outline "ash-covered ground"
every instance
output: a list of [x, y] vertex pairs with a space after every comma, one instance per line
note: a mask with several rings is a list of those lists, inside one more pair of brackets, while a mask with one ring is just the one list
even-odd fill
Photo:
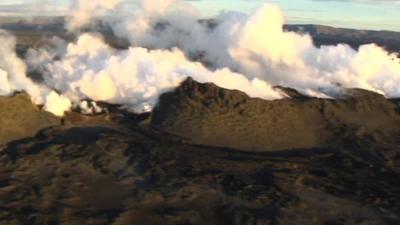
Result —
[[[397, 100], [389, 100], [378, 94], [361, 90], [348, 90], [348, 95], [339, 100], [330, 100], [305, 97], [294, 90], [282, 88], [292, 99], [269, 101], [250, 98], [242, 92], [223, 89], [211, 84], [200, 84], [189, 78], [173, 91], [162, 95], [158, 106], [151, 114], [137, 115], [122, 112], [109, 104], [109, 112], [93, 116], [85, 116], [76, 112], [68, 113], [62, 120], [29, 103], [29, 98], [23, 94], [0, 98], [1, 113], [0, 120], [2, 131], [0, 138], [3, 142], [0, 155], [0, 224], [47, 224], [51, 225], [84, 224], [106, 225], [191, 224], [255, 224], [332, 225], [337, 224], [394, 225], [400, 223], [400, 201], [399, 144], [400, 126], [399, 104]], [[19, 113], [12, 113], [16, 106]]]

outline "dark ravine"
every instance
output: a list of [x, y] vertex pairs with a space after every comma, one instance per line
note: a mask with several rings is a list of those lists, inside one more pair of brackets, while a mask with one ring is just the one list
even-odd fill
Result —
[[[109, 114], [86, 116], [71, 112], [61, 121], [31, 105], [24, 94], [6, 98], [0, 98], [1, 124], [0, 140], [4, 143], [0, 151], [0, 224], [43, 225], [82, 225], [204, 225], [245, 225], [249, 224], [310, 225], [391, 225], [400, 224], [400, 181], [399, 120], [397, 100], [388, 100], [377, 94], [361, 90], [348, 90], [346, 98], [339, 100], [326, 100], [305, 97], [293, 90], [280, 88], [291, 95], [291, 99], [268, 101], [250, 98], [241, 92], [222, 89], [212, 84], [201, 84], [189, 79], [174, 91], [161, 96], [158, 108], [151, 115], [139, 116], [113, 111]], [[32, 133], [19, 133], [11, 142], [6, 140], [4, 135], [18, 128], [28, 128]], [[8, 103], [19, 101], [14, 110]], [[5, 115], [5, 106], [14, 113]], [[39, 131], [33, 136], [34, 128]]]

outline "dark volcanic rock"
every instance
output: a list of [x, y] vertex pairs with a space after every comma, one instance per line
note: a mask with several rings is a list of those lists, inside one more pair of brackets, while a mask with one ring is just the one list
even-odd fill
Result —
[[86, 126], [55, 127], [42, 130], [36, 137], [10, 143], [0, 154], [0, 224], [40, 225], [44, 224], [143, 225], [153, 224], [168, 225], [223, 225], [270, 224], [293, 225], [304, 224], [311, 225], [334, 224], [399, 224], [400, 202], [400, 175], [384, 165], [371, 161], [366, 153], [361, 154], [354, 151], [324, 149], [320, 150], [307, 149], [307, 155], [296, 150], [260, 153], [239, 151], [187, 144], [175, 137], [143, 127], [128, 129], [117, 126]]
[[[92, 116], [70, 113], [65, 116], [63, 125], [56, 126], [58, 119], [32, 106], [28, 98], [22, 95], [2, 99], [3, 124], [8, 121], [14, 124], [11, 128], [29, 128], [32, 133], [34, 128], [44, 127], [35, 136], [8, 142], [0, 151], [0, 225], [57, 225], [81, 224], [102, 225], [204, 225], [245, 225], [249, 224], [312, 225], [354, 224], [365, 225], [383, 225], [400, 224], [399, 124], [396, 100], [386, 100], [383, 96], [357, 89], [347, 91], [343, 100], [324, 100], [305, 97], [290, 89], [280, 88], [294, 98], [275, 101], [252, 99], [238, 91], [230, 91], [211, 84], [200, 84], [189, 79], [173, 92], [163, 95], [160, 104], [151, 117], [151, 126], [147, 125], [148, 114], [144, 118], [138, 115], [130, 116], [116, 112]], [[230, 146], [235, 148], [213, 147], [207, 145]], [[254, 149], [267, 151], [250, 151]]]
[[0, 96], [0, 145], [9, 142], [9, 141], [33, 136], [40, 130], [46, 127], [52, 126], [60, 124], [60, 119], [50, 113], [41, 110], [37, 107], [32, 104], [29, 98], [26, 94], [17, 94], [16, 96], [6, 97]]
[[164, 94], [160, 98], [158, 106], [154, 111], [151, 123], [153, 127], [190, 139], [196, 144], [212, 145], [239, 149], [265, 151], [271, 150], [294, 149], [340, 146], [361, 142], [371, 138], [392, 138], [387, 142], [396, 145], [399, 132], [400, 120], [396, 104], [380, 95], [375, 93], [357, 89], [347, 90], [344, 99], [336, 100], [308, 98], [291, 89], [279, 88], [294, 98], [272, 101], [250, 98], [242, 92], [223, 89], [211, 84], [200, 84], [188, 78], [182, 85], [172, 92]]
[[[242, 92], [223, 89], [211, 84], [200, 84], [189, 79], [174, 91], [162, 96], [158, 107], [153, 114], [133, 115], [119, 111], [118, 107], [102, 105], [110, 112], [89, 117], [75, 112], [67, 114], [60, 126], [60, 119], [33, 106], [27, 96], [0, 97], [0, 225], [239, 225], [395, 225], [400, 224], [400, 167], [399, 100], [387, 100], [381, 95], [358, 89], [347, 90], [339, 101], [309, 98], [292, 89], [277, 87], [292, 98], [276, 101], [252, 99]], [[20, 55], [43, 35], [19, 34]], [[361, 40], [352, 38], [355, 48]]]

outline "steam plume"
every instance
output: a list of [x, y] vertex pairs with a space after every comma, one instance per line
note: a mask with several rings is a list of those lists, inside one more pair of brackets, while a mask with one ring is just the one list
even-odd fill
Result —
[[44, 105], [45, 109], [57, 115], [61, 116], [70, 108], [71, 104], [68, 98], [66, 98], [45, 86], [34, 83], [31, 79], [26, 76], [27, 68], [26, 64], [19, 58], [17, 56], [15, 52], [16, 38], [5, 31], [0, 30], [0, 52], [0, 95], [11, 95], [15, 92], [24, 91], [30, 95], [33, 102], [39, 105]]
[[[227, 88], [243, 90], [253, 97], [259, 97], [267, 99], [274, 99], [282, 97], [279, 93], [275, 91], [266, 83], [257, 79], [250, 80], [243, 75], [232, 72], [227, 68], [210, 71], [200, 63], [192, 62], [187, 59], [182, 51], [176, 48], [169, 50], [150, 50], [138, 47], [132, 47], [126, 50], [118, 51], [105, 44], [101, 37], [91, 34], [82, 34], [76, 43], [69, 43], [63, 51], [65, 53], [57, 56], [62, 60], [54, 61], [51, 57], [46, 63], [45, 82], [51, 87], [62, 92], [76, 103], [87, 98], [97, 101], [104, 101], [117, 104], [123, 104], [135, 111], [148, 111], [154, 106], [160, 94], [179, 85], [184, 79], [190, 76], [201, 82], [213, 82], [220, 86]], [[34, 53], [34, 55], [48, 55], [48, 52]], [[43, 64], [43, 61], [35, 62], [31, 59], [31, 64]], [[37, 59], [42, 59], [45, 57], [30, 57]]]
[[73, 31], [84, 26], [88, 25], [91, 21], [96, 15], [100, 16], [115, 9], [119, 5], [121, 1], [119, 0], [73, 0], [72, 5], [71, 16], [66, 25], [68, 30]]
[[220, 15], [216, 20], [218, 25], [215, 29], [210, 29], [203, 23], [199, 23], [196, 11], [184, 2], [171, 0], [163, 1], [161, 5], [155, 0], [138, 1], [139, 5], [137, 12], [131, 15], [126, 15], [122, 12], [115, 13], [121, 17], [109, 21], [116, 35], [128, 39], [132, 46], [137, 46], [154, 49], [165, 49], [177, 47], [183, 51], [187, 57], [192, 58], [201, 55], [201, 61], [209, 64], [214, 69], [228, 68], [244, 75], [251, 80], [255, 78], [265, 81], [271, 85], [281, 85], [295, 88], [306, 94], [319, 97], [336, 97], [342, 89], [337, 86], [348, 88], [361, 88], [381, 93], [389, 97], [400, 97], [400, 88], [397, 84], [400, 78], [400, 65], [398, 57], [394, 54], [390, 54], [380, 47], [373, 44], [361, 46], [357, 51], [346, 45], [315, 47], [310, 36], [283, 31], [284, 18], [280, 9], [276, 6], [266, 5], [258, 9], [250, 16], [233, 12]]
[[[30, 69], [42, 71], [45, 83], [38, 85], [26, 78], [26, 66], [12, 53], [15, 43], [2, 50], [0, 54], [11, 55], [8, 60], [0, 63], [0, 82], [7, 84], [0, 87], [0, 93], [7, 94], [17, 90], [26, 90], [38, 104], [44, 104], [46, 109], [60, 115], [72, 105], [84, 105], [81, 101], [86, 99], [121, 104], [134, 111], [148, 111], [155, 105], [160, 94], [175, 87], [189, 75], [199, 82], [213, 82], [222, 87], [241, 90], [253, 97], [268, 99], [276, 99], [286, 97], [271, 87], [277, 85], [292, 87], [307, 95], [330, 98], [340, 95], [344, 88], [361, 88], [381, 93], [388, 97], [400, 97], [400, 60], [397, 55], [387, 52], [382, 48], [373, 44], [361, 46], [357, 51], [346, 45], [314, 47], [311, 36], [283, 30], [284, 18], [280, 8], [267, 4], [249, 15], [233, 12], [220, 14], [215, 20], [215, 25], [200, 21], [196, 11], [187, 2], [176, 0], [136, 0], [136, 12], [127, 12], [123, 7], [126, 2], [122, 0], [107, 1], [103, 0], [91, 1], [76, 0], [70, 21], [66, 24], [68, 29], [75, 32], [91, 23], [94, 18], [101, 19], [110, 26], [114, 34], [129, 41], [130, 47], [124, 50], [118, 50], [111, 47], [104, 41], [100, 34], [88, 33], [80, 34], [75, 42], [69, 44], [55, 38], [51, 47], [30, 51], [27, 60]], [[110, 12], [112, 16], [96, 17]], [[20, 66], [13, 66], [17, 62]]]

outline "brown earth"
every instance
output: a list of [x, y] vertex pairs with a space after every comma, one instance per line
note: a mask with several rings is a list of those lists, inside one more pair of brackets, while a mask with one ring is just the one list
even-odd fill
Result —
[[229, 224], [275, 224], [290, 225], [361, 224], [368, 225], [399, 224], [400, 175], [391, 168], [384, 165], [382, 157], [366, 150], [356, 149], [312, 149], [259, 153], [193, 145], [173, 136], [164, 133], [141, 127], [124, 128], [120, 126], [85, 126], [56, 127], [42, 130], [36, 137], [10, 143], [0, 154], [0, 224], [9, 225], [16, 224], [33, 225], [46, 224], [145, 225], [152, 224], [169, 225], [194, 224], [198, 225]]
[[398, 106], [395, 101], [389, 100], [378, 94], [361, 90], [347, 90], [343, 99], [334, 100], [311, 98], [299, 94], [292, 90], [280, 88], [294, 98], [272, 101], [267, 101], [259, 99], [252, 99], [242, 92], [225, 90], [212, 84], [200, 84], [189, 78], [178, 88], [172, 92], [164, 94], [160, 98], [158, 106], [154, 111], [151, 125], [156, 128], [187, 138], [198, 144], [235, 148], [254, 151], [263, 151], [325, 147], [331, 147], [367, 139], [397, 138], [399, 134], [400, 118], [398, 111]]
[[50, 113], [42, 111], [39, 107], [33, 105], [29, 97], [25, 94], [19, 94], [13, 97], [4, 97], [0, 96], [0, 145], [4, 144], [10, 141], [32, 136], [33, 136], [40, 130], [44, 128], [56, 125], [60, 125], [60, 119]]
[[[61, 125], [54, 117], [32, 105], [25, 95], [0, 98], [1, 111], [4, 115], [0, 117], [1, 131], [27, 127], [33, 130], [38, 125], [45, 127], [34, 136], [8, 142], [0, 151], [0, 225], [11, 225], [147, 225], [151, 224], [170, 225], [262, 225], [266, 224], [281, 225], [400, 225], [400, 163], [397, 104], [395, 100], [387, 100], [380, 95], [360, 90], [350, 90], [344, 100], [326, 100], [307, 98], [290, 89], [282, 89], [295, 98], [276, 101], [267, 101], [249, 98], [241, 92], [225, 90], [210, 84], [199, 84], [189, 79], [173, 92], [165, 94], [151, 117], [134, 115], [115, 111], [109, 114], [87, 116], [76, 113], [67, 114]], [[255, 149], [250, 139], [261, 146]], [[215, 134], [219, 138], [209, 138], [209, 133]]]

